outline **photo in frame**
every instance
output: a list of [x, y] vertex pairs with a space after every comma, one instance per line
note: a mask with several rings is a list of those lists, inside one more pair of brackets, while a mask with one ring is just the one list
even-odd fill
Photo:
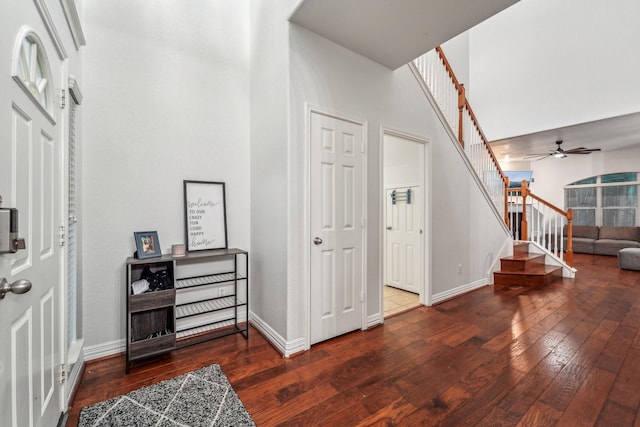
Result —
[[227, 231], [225, 197], [225, 184], [220, 182], [194, 181], [184, 180], [184, 201], [186, 234], [185, 239], [187, 252], [193, 251], [219, 249], [227, 249]]
[[136, 258], [141, 259], [156, 257], [162, 256], [160, 244], [158, 237], [157, 231], [145, 231], [143, 232], [134, 232], [134, 238], [137, 250], [136, 254]]

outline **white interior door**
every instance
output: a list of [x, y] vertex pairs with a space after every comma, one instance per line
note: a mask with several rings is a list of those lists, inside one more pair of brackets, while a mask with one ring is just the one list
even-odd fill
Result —
[[311, 112], [310, 144], [311, 176], [310, 230], [311, 262], [310, 268], [311, 298], [310, 316], [311, 328], [310, 343], [316, 343], [362, 327], [363, 299], [363, 241], [364, 231], [363, 208], [363, 181], [364, 134], [363, 125], [314, 112]]
[[385, 270], [386, 284], [400, 289], [419, 294], [421, 289], [422, 277], [422, 239], [423, 235], [422, 220], [422, 192], [420, 186], [402, 187], [387, 189], [385, 197], [386, 203], [386, 266]]
[[[9, 14], [0, 19], [3, 28], [0, 55], [0, 64], [4, 70], [14, 70], [15, 79], [3, 73], [0, 83], [3, 102], [0, 111], [0, 191], [3, 207], [14, 207], [19, 209], [19, 235], [25, 239], [26, 248], [12, 254], [0, 254], [0, 279], [5, 278], [9, 284], [24, 278], [32, 283], [31, 291], [23, 294], [8, 293], [0, 302], [0, 425], [17, 427], [34, 426], [55, 426], [61, 414], [61, 385], [59, 372], [61, 340], [60, 336], [61, 308], [60, 294], [61, 254], [59, 227], [62, 223], [62, 168], [61, 139], [58, 126], [59, 109], [53, 99], [62, 81], [62, 65], [58, 58], [32, 2], [12, 2]], [[18, 67], [12, 58], [14, 52], [18, 52]], [[15, 42], [26, 36], [20, 45]]]

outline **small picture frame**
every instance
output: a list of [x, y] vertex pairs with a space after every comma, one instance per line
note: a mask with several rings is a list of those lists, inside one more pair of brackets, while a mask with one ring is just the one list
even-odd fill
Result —
[[187, 252], [204, 250], [227, 249], [227, 233], [225, 191], [225, 183], [221, 182], [195, 181], [184, 180], [184, 194], [185, 226], [186, 232], [185, 239]]
[[151, 258], [156, 257], [160, 257], [162, 254], [160, 244], [158, 237], [157, 231], [145, 231], [143, 232], [134, 232], [134, 238], [136, 245], [137, 252], [136, 253], [136, 258], [141, 259]]

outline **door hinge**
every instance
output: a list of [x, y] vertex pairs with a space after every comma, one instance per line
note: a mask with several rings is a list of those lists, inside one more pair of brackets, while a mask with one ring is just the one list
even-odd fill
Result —
[[361, 303], [364, 303], [365, 301], [364, 292], [362, 289], [360, 295]]
[[64, 384], [66, 381], [67, 374], [65, 365], [61, 365], [60, 368], [60, 384]]
[[65, 246], [66, 240], [66, 236], [65, 229], [66, 231], [65, 225], [60, 225], [59, 241], [59, 245], [61, 246]]
[[65, 89], [61, 89], [61, 109], [64, 109], [66, 105], [66, 91]]
[[361, 153], [365, 153], [365, 144], [363, 141], [361, 144]]

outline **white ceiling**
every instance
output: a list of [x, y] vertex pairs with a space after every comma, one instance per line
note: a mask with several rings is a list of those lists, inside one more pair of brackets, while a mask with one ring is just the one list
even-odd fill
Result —
[[303, 0], [289, 20], [361, 55], [392, 69], [396, 69], [517, 2], [517, 0], [340, 0]]
[[520, 161], [529, 154], [550, 152], [556, 149], [555, 141], [563, 140], [562, 148], [566, 150], [579, 147], [592, 148], [599, 148], [603, 151], [612, 151], [640, 144], [640, 113], [626, 115], [569, 126], [491, 142], [491, 146], [498, 160], [502, 162], [508, 153], [510, 161]]

